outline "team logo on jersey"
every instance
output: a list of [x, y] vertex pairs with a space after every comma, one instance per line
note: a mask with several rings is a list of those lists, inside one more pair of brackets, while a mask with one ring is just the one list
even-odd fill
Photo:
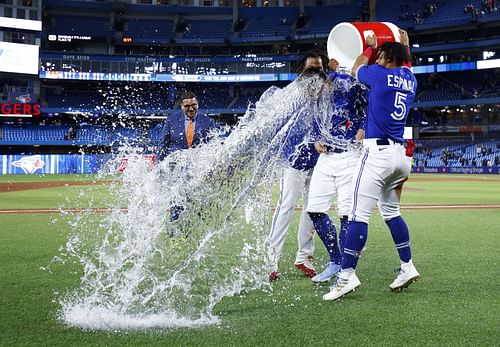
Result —
[[25, 174], [32, 174], [39, 169], [43, 168], [45, 164], [40, 155], [34, 155], [32, 156], [24, 157], [19, 160], [12, 162], [12, 166], [21, 168], [23, 170]]

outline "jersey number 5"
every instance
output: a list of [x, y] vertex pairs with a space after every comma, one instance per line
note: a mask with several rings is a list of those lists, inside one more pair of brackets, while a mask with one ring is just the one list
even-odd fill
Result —
[[406, 102], [407, 96], [407, 95], [403, 93], [398, 91], [395, 95], [394, 103], [395, 111], [391, 113], [391, 117], [396, 120], [399, 121], [403, 119], [404, 119], [407, 110], [405, 102]]

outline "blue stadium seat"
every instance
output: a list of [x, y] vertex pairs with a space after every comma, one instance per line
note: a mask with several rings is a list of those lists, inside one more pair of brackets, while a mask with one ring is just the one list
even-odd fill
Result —
[[192, 20], [189, 26], [189, 30], [183, 34], [183, 39], [202, 39], [205, 43], [207, 39], [217, 38], [219, 41], [224, 42], [224, 40], [232, 36], [231, 28], [232, 26], [232, 20], [227, 20]]
[[139, 43], [168, 43], [175, 37], [174, 26], [174, 22], [170, 20], [130, 19], [128, 21], [124, 31], [123, 36], [133, 38], [134, 42]]
[[323, 6], [305, 7], [305, 14], [310, 20], [306, 25], [306, 27], [301, 30], [301, 34], [306, 35], [328, 36], [332, 28], [339, 23], [344, 22], [354, 22], [358, 9], [357, 3], [353, 1], [353, 4], [344, 4], [332, 6]]
[[111, 38], [112, 34], [109, 23], [108, 17], [69, 16], [56, 15], [53, 19], [53, 25], [46, 28], [45, 31], [49, 34], [81, 35], [84, 36], [92, 36], [104, 38]]
[[241, 38], [248, 37], [293, 37], [295, 34], [294, 26], [299, 13], [298, 7], [260, 7], [262, 8], [257, 7], [253, 8], [242, 8], [240, 11], [240, 17], [249, 21], [248, 26], [240, 34]]

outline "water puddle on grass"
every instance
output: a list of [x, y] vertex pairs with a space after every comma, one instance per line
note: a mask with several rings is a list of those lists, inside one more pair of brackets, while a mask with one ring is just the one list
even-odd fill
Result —
[[[247, 111], [236, 127], [225, 137], [222, 132], [215, 132], [211, 141], [190, 150], [174, 152], [153, 168], [132, 148], [125, 149], [128, 160], [127, 169], [110, 185], [109, 192], [112, 196], [111, 213], [98, 216], [90, 212], [76, 214], [70, 218], [72, 232], [62, 252], [62, 257], [66, 263], [77, 263], [82, 272], [80, 286], [58, 297], [61, 306], [60, 317], [66, 324], [87, 329], [108, 330], [189, 327], [219, 323], [219, 318], [212, 314], [214, 306], [223, 298], [256, 289], [270, 290], [266, 259], [265, 240], [269, 231], [271, 191], [281, 167], [287, 164], [281, 159], [283, 146], [293, 127], [312, 128], [312, 114], [320, 124], [325, 124], [331, 115], [330, 90], [321, 78], [315, 76], [296, 80], [283, 89], [273, 87], [264, 93], [259, 101]], [[179, 219], [172, 224], [169, 220], [169, 211], [172, 206], [182, 207]], [[108, 170], [103, 170], [103, 175], [115, 171], [119, 158], [108, 163]]]

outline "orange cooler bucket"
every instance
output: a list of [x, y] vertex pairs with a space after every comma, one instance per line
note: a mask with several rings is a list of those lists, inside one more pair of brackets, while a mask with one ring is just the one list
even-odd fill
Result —
[[376, 34], [378, 47], [387, 41], [400, 41], [398, 27], [392, 23], [386, 22], [356, 22], [350, 23], [344, 22], [336, 25], [331, 31], [328, 38], [327, 45], [328, 56], [338, 61], [340, 66], [349, 69], [351, 68], [355, 60], [367, 47], [365, 39], [372, 34]]

